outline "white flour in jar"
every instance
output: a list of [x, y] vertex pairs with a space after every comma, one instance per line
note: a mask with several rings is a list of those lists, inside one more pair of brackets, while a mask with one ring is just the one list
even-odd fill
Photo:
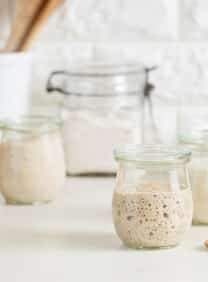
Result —
[[192, 197], [191, 190], [187, 189], [176, 192], [150, 191], [149, 192], [146, 185], [143, 190], [140, 186], [139, 191], [129, 192], [125, 192], [115, 191], [113, 199], [113, 217], [116, 231], [121, 240], [128, 246], [134, 248], [138, 248], [167, 247], [177, 245], [181, 240], [183, 236], [190, 226], [192, 218]]
[[8, 203], [30, 204], [37, 202], [48, 202], [54, 200], [63, 187], [65, 176], [65, 171], [64, 158], [62, 146], [62, 141], [59, 133], [53, 132], [45, 133], [39, 136], [27, 136], [20, 139], [13, 139], [3, 142], [0, 146], [0, 188], [3, 195]]
[[135, 139], [137, 143], [141, 143], [141, 137], [139, 129], [133, 128], [132, 123], [128, 118], [120, 117], [101, 117], [93, 116], [87, 113], [81, 112], [74, 113], [70, 113], [65, 120], [63, 128], [63, 135], [65, 154], [67, 174], [109, 173], [116, 173], [116, 163], [113, 157], [113, 150], [115, 146], [121, 145], [127, 143], [133, 143]]

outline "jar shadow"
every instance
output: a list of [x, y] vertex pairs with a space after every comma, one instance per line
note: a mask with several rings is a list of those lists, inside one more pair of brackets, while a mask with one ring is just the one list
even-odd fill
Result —
[[201, 245], [199, 246], [198, 246], [195, 248], [197, 251], [207, 253], [208, 251], [208, 250], [205, 246]]
[[64, 229], [60, 230], [52, 229], [48, 229], [22, 228], [17, 229], [17, 228], [6, 229], [8, 230], [0, 230], [0, 249], [26, 249], [39, 250], [39, 249], [48, 251], [56, 249], [56, 250], [75, 251], [95, 251], [124, 250], [115, 234], [111, 232], [93, 231], [77, 230]]

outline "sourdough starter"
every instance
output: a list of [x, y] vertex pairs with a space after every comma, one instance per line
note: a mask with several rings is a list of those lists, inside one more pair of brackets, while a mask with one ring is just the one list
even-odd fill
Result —
[[55, 132], [48, 132], [50, 133], [45, 133], [39, 136], [26, 136], [20, 139], [13, 139], [3, 142], [0, 147], [0, 153], [1, 157], [0, 162], [0, 189], [5, 198], [8, 203], [23, 203], [28, 204], [36, 202], [47, 202], [53, 200], [57, 195], [61, 189], [64, 183], [64, 171], [65, 173], [64, 157], [62, 149], [62, 142], [59, 134]]
[[144, 192], [140, 189], [141, 192], [123, 192], [115, 191], [113, 199], [113, 217], [116, 231], [121, 240], [128, 246], [134, 248], [140, 248], [167, 247], [177, 245], [181, 240], [184, 234], [191, 225], [192, 215], [192, 194], [189, 188], [187, 189], [176, 192], [148, 192]]
[[193, 222], [196, 223], [208, 224], [208, 174], [207, 161], [203, 159], [203, 156], [202, 156], [198, 158], [197, 157], [193, 157], [193, 158], [190, 165], [190, 174], [191, 184], [193, 195], [194, 210], [193, 217]]

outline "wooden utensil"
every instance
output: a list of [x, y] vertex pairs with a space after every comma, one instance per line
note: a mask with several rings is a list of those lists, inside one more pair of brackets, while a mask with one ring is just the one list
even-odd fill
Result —
[[62, 2], [63, 4], [63, 0], [48, 0], [50, 1], [46, 1], [39, 13], [35, 19], [34, 22], [26, 36], [19, 47], [19, 51], [23, 51], [29, 48], [33, 40], [38, 33], [41, 29], [49, 17]]
[[48, 18], [51, 14], [64, 0], [34, 0], [30, 1], [26, 0], [16, 0], [16, 5], [15, 14], [12, 31], [9, 38], [4, 51], [6, 52], [23, 51], [27, 49], [31, 44], [34, 38], [40, 30], [43, 25]]
[[21, 43], [28, 32], [28, 30], [30, 27], [35, 17], [39, 12], [45, 0], [34, 0], [30, 1], [26, 0], [16, 0], [15, 5], [15, 12], [13, 24], [11, 33], [5, 47], [4, 51], [9, 52], [18, 51], [21, 44]]

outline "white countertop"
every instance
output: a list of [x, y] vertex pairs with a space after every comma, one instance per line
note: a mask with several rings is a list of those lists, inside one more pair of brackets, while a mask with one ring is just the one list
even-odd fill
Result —
[[146, 251], [142, 250], [130, 250], [122, 246], [114, 231], [111, 216], [111, 201], [114, 182], [114, 178], [69, 178], [61, 198], [53, 204], [41, 206], [0, 206], [0, 282], [81, 282], [85, 281], [94, 282], [166, 282], [193, 282], [208, 281], [208, 251], [203, 246], [203, 241], [208, 238], [208, 227], [192, 227], [184, 243], [178, 247], [171, 249]]

